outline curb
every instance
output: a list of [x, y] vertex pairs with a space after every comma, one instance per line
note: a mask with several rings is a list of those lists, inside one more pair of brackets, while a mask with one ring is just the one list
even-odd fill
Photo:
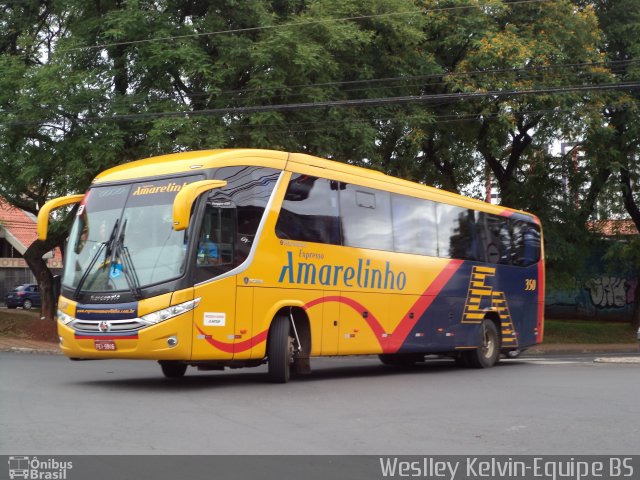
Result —
[[523, 355], [533, 356], [542, 355], [557, 355], [586, 354], [636, 354], [640, 353], [640, 348], [638, 344], [558, 344], [540, 345], [532, 347], [523, 352]]
[[0, 347], [0, 352], [8, 352], [24, 354], [34, 354], [57, 355], [62, 355], [62, 352], [58, 350], [42, 348], [13, 347]]
[[2, 337], [0, 340], [0, 352], [6, 352], [26, 354], [36, 354], [59, 355], [63, 355], [57, 343], [52, 342], [28, 340], [19, 338], [12, 338]]
[[626, 364], [640, 364], [640, 356], [636, 357], [615, 357], [611, 358], [611, 357], [598, 358], [594, 359], [594, 363], [603, 363]]

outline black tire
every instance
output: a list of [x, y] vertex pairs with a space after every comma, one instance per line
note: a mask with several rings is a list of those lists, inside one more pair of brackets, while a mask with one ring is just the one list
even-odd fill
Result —
[[469, 368], [469, 362], [468, 358], [469, 358], [468, 352], [458, 352], [454, 358], [455, 362], [458, 367], [465, 368]]
[[480, 337], [481, 335], [480, 347], [471, 351], [462, 352], [469, 368], [489, 368], [494, 366], [499, 361], [500, 353], [500, 339], [494, 322], [489, 320], [482, 321]]
[[406, 367], [415, 365], [415, 364], [424, 360], [424, 354], [379, 354], [378, 356], [380, 360], [384, 365], [395, 366], [404, 366]]
[[181, 378], [186, 374], [187, 364], [177, 361], [160, 361], [159, 363], [161, 367], [163, 373], [166, 378]]
[[285, 316], [278, 316], [273, 321], [270, 328], [267, 353], [268, 359], [268, 377], [271, 382], [276, 383], [287, 383], [291, 377], [291, 367], [294, 357], [293, 344], [294, 340], [290, 332], [290, 324], [289, 319]]
[[31, 309], [33, 305], [31, 300], [27, 299], [25, 299], [23, 303], [23, 309], [28, 310], [30, 310]]

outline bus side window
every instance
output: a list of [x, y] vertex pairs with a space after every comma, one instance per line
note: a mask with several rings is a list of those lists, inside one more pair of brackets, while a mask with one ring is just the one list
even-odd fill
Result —
[[214, 179], [227, 180], [227, 185], [220, 189], [215, 189], [209, 193], [198, 240], [195, 274], [196, 282], [202, 282], [227, 272], [242, 264], [248, 257], [251, 250], [267, 205], [281, 172], [272, 168], [249, 166], [235, 166], [217, 168]]
[[513, 265], [528, 266], [534, 264], [539, 260], [540, 252], [540, 235], [537, 226], [520, 220], [515, 220], [511, 222], [513, 235], [512, 242], [513, 246], [512, 255]]
[[485, 214], [485, 220], [484, 231], [486, 259], [488, 263], [511, 264], [511, 252], [512, 248], [511, 233], [508, 218], [491, 214]]
[[539, 227], [536, 225], [527, 224], [529, 225], [524, 234], [524, 252], [523, 256], [524, 264], [528, 266], [536, 263], [540, 260], [541, 252], [541, 237]]
[[391, 206], [390, 193], [356, 185], [345, 184], [345, 188], [340, 190], [340, 209], [344, 244], [347, 246], [393, 251], [393, 238], [391, 220]]
[[437, 256], [437, 235], [435, 203], [431, 201], [407, 196], [394, 194], [392, 198], [392, 209], [394, 248], [395, 252], [409, 253], [433, 256]]
[[255, 206], [237, 206], [237, 225], [238, 233], [236, 241], [236, 250], [238, 263], [242, 263], [248, 256], [254, 241], [263, 213], [263, 209]]
[[504, 218], [500, 218], [498, 234], [501, 245], [501, 254], [499, 263], [504, 264], [511, 264], [512, 241], [512, 237], [509, 223], [508, 219]]
[[467, 260], [476, 260], [474, 244], [475, 232], [475, 216], [474, 211], [446, 204], [438, 204], [436, 208], [438, 219], [438, 252], [440, 257], [447, 258], [453, 258]]
[[276, 234], [278, 238], [336, 245], [341, 245], [341, 238], [338, 199], [337, 191], [329, 180], [300, 174], [294, 174], [291, 179], [282, 206], [276, 226]]
[[197, 273], [198, 280], [202, 281], [213, 276], [223, 273], [235, 267], [237, 263], [234, 256], [236, 212], [235, 207], [229, 202], [218, 202], [210, 200], [206, 205], [198, 239], [196, 258], [197, 270], [202, 272]]

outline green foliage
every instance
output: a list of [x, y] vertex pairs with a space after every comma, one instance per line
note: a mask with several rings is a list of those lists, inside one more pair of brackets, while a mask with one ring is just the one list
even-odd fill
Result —
[[[234, 147], [257, 147], [306, 152], [377, 169], [412, 180], [481, 197], [486, 165], [497, 179], [504, 204], [533, 211], [544, 221], [550, 271], [570, 272], [591, 242], [586, 223], [605, 194], [614, 198], [618, 211], [638, 197], [638, 141], [640, 129], [637, 95], [593, 91], [486, 97], [471, 99], [250, 112], [242, 108], [316, 102], [567, 87], [639, 79], [640, 62], [608, 65], [602, 62], [639, 59], [640, 5], [636, 0], [562, 0], [540, 3], [512, 3], [499, 0], [185, 0], [56, 0], [45, 2], [25, 0], [0, 7], [0, 83], [0, 193], [13, 203], [35, 213], [49, 197], [84, 190], [99, 171], [130, 160], [174, 151]], [[548, 153], [549, 145], [567, 137], [585, 139], [586, 163], [571, 171], [567, 158], [556, 158]], [[570, 176], [570, 190], [585, 198], [579, 209], [560, 178]], [[629, 183], [632, 191], [621, 203], [619, 191]]]
[[636, 337], [636, 331], [627, 323], [618, 323], [609, 321], [579, 320], [545, 320], [545, 327], [544, 344], [634, 344], [637, 342]]

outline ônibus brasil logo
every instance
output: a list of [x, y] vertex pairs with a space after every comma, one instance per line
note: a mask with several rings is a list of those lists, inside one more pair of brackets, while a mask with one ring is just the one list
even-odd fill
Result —
[[11, 480], [20, 478], [24, 479], [39, 480], [68, 480], [67, 471], [73, 468], [72, 461], [59, 461], [53, 458], [39, 459], [35, 455], [34, 457], [24, 456], [10, 456], [8, 460], [9, 477]]

